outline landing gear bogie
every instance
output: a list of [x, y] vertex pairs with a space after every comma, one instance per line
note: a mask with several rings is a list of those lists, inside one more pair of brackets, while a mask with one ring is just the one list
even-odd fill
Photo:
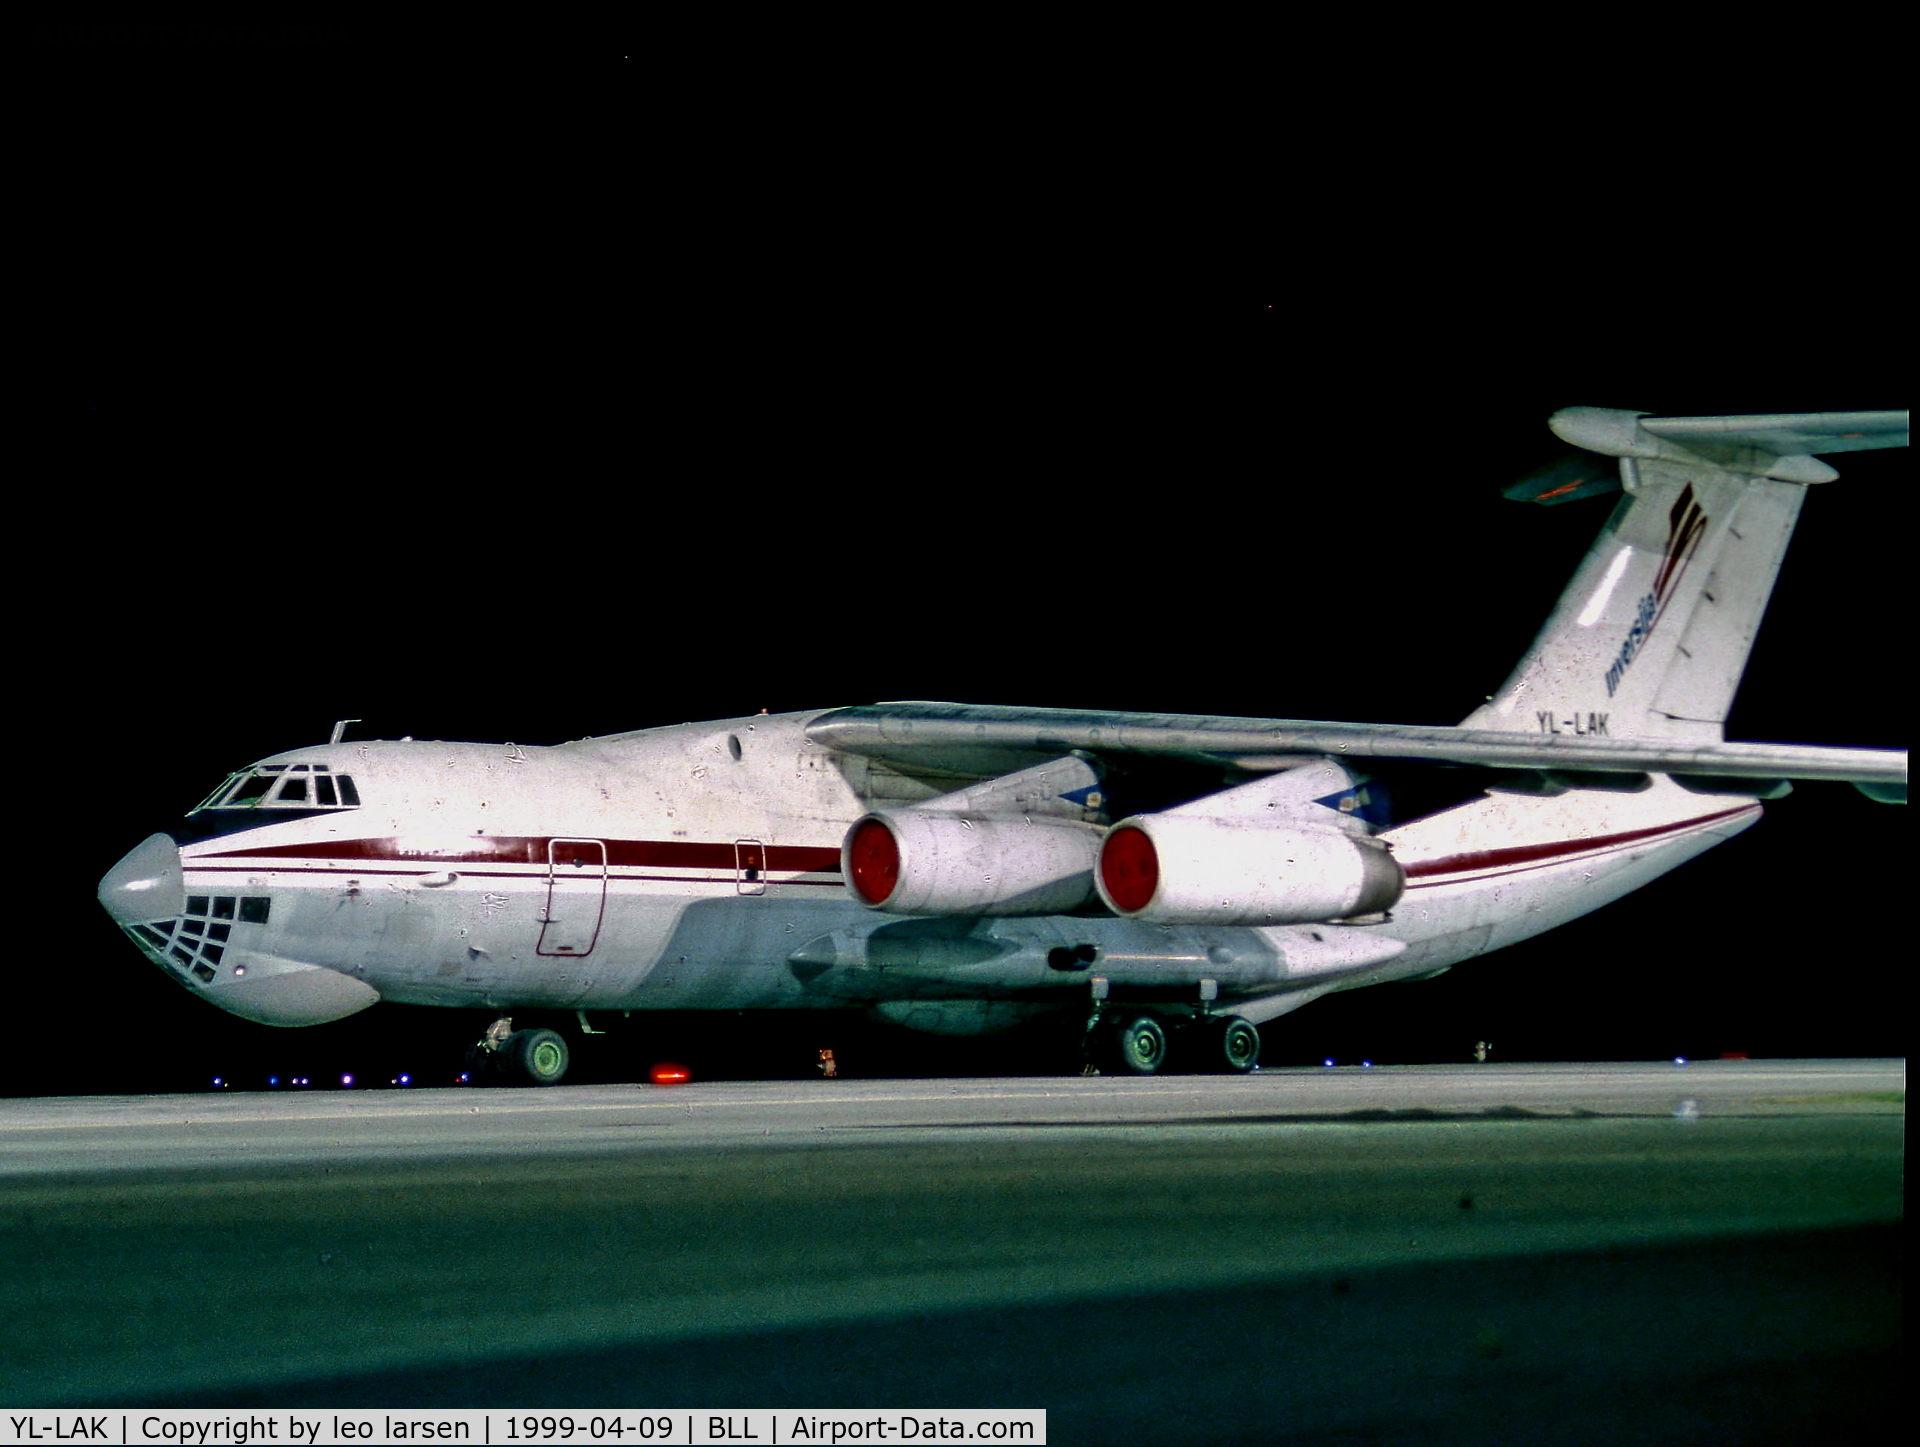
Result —
[[1257, 1028], [1240, 1016], [1165, 1018], [1143, 1013], [1097, 1021], [1090, 1034], [1088, 1053], [1091, 1063], [1103, 1074], [1150, 1076], [1159, 1073], [1248, 1074], [1257, 1068], [1262, 1043]]

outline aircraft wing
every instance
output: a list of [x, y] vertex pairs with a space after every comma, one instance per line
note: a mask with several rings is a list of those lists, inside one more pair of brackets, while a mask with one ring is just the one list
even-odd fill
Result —
[[1030, 708], [931, 702], [903, 702], [842, 708], [820, 715], [807, 728], [808, 737], [824, 746], [921, 770], [962, 774], [993, 774], [1076, 750], [1097, 754], [1140, 754], [1220, 763], [1252, 771], [1273, 770], [1301, 757], [1413, 760], [1508, 769], [1673, 774], [1733, 779], [1841, 781], [1904, 790], [1907, 778], [1907, 751], [1764, 743], [1691, 744], [1671, 739], [1633, 739], [1420, 726]]

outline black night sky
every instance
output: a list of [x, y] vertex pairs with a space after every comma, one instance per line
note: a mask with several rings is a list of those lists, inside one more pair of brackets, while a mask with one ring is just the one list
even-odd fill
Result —
[[[235, 1020], [186, 995], [127, 946], [91, 898], [99, 874], [234, 768], [361, 717], [356, 736], [551, 742], [683, 720], [901, 698], [1420, 723], [1455, 723], [1502, 680], [1607, 512], [1604, 500], [1545, 510], [1504, 501], [1499, 488], [1560, 452], [1545, 418], [1571, 403], [1693, 414], [1902, 406], [1883, 319], [1831, 283], [1884, 271], [1883, 217], [1839, 211], [1808, 236], [1718, 231], [1716, 255], [1631, 246], [1641, 231], [1543, 227], [1540, 182], [1495, 185], [1505, 159], [1434, 211], [1434, 192], [1308, 176], [1221, 228], [1237, 245], [1162, 254], [1100, 221], [973, 194], [947, 218], [940, 187], [890, 176], [897, 207], [872, 190], [718, 185], [659, 152], [624, 77], [581, 82], [564, 153], [514, 147], [498, 101], [469, 124], [319, 120], [296, 104], [253, 113], [169, 93], [125, 54], [74, 65], [77, 103], [45, 175], [43, 362], [53, 461], [33, 483], [51, 524], [16, 532], [15, 733], [29, 930], [20, 931], [6, 1094], [204, 1089], [212, 1078], [449, 1076], [485, 1017], [384, 1006], [337, 1025], [290, 1033]], [[1616, 907], [1433, 981], [1328, 998], [1268, 1027], [1268, 1062], [1461, 1060], [1484, 1038], [1502, 1060], [1902, 1054], [1895, 977], [1905, 814], [1836, 785], [1803, 785], [1754, 830]], [[1728, 732], [1733, 739], [1904, 745], [1894, 661], [1906, 652], [1907, 458], [1900, 452], [1833, 459], [1843, 477], [1810, 498]], [[770, 1045], [734, 1070], [799, 1071], [805, 1055]], [[603, 1069], [636, 1077], [660, 1041]]]

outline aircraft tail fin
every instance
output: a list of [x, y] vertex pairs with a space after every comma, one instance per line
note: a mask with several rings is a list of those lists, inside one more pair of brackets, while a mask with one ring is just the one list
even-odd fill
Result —
[[1670, 418], [1596, 408], [1565, 408], [1549, 424], [1564, 441], [1618, 459], [1623, 497], [1537, 637], [1500, 692], [1463, 722], [1464, 728], [1718, 741], [1809, 484], [1832, 480], [1837, 474], [1812, 454], [1907, 445], [1906, 411]]

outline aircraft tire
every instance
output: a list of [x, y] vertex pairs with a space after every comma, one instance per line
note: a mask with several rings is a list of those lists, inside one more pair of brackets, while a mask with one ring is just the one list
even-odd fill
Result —
[[1262, 1042], [1257, 1028], [1241, 1017], [1231, 1016], [1211, 1024], [1209, 1030], [1213, 1072], [1243, 1074], [1254, 1072], [1258, 1065]]
[[509, 1069], [516, 1083], [540, 1086], [557, 1085], [566, 1074], [570, 1061], [570, 1055], [564, 1038], [551, 1029], [532, 1029], [516, 1032], [509, 1037], [504, 1051]]
[[1138, 1015], [1119, 1022], [1105, 1032], [1100, 1064], [1103, 1071], [1124, 1075], [1149, 1076], [1158, 1073], [1166, 1061], [1168, 1046], [1167, 1035], [1160, 1023], [1150, 1015]]
[[1258, 1066], [1262, 1038], [1254, 1026], [1237, 1015], [1201, 1019], [1175, 1028], [1169, 1042], [1169, 1062], [1162, 1070], [1166, 1073], [1197, 1074], [1249, 1074]]

